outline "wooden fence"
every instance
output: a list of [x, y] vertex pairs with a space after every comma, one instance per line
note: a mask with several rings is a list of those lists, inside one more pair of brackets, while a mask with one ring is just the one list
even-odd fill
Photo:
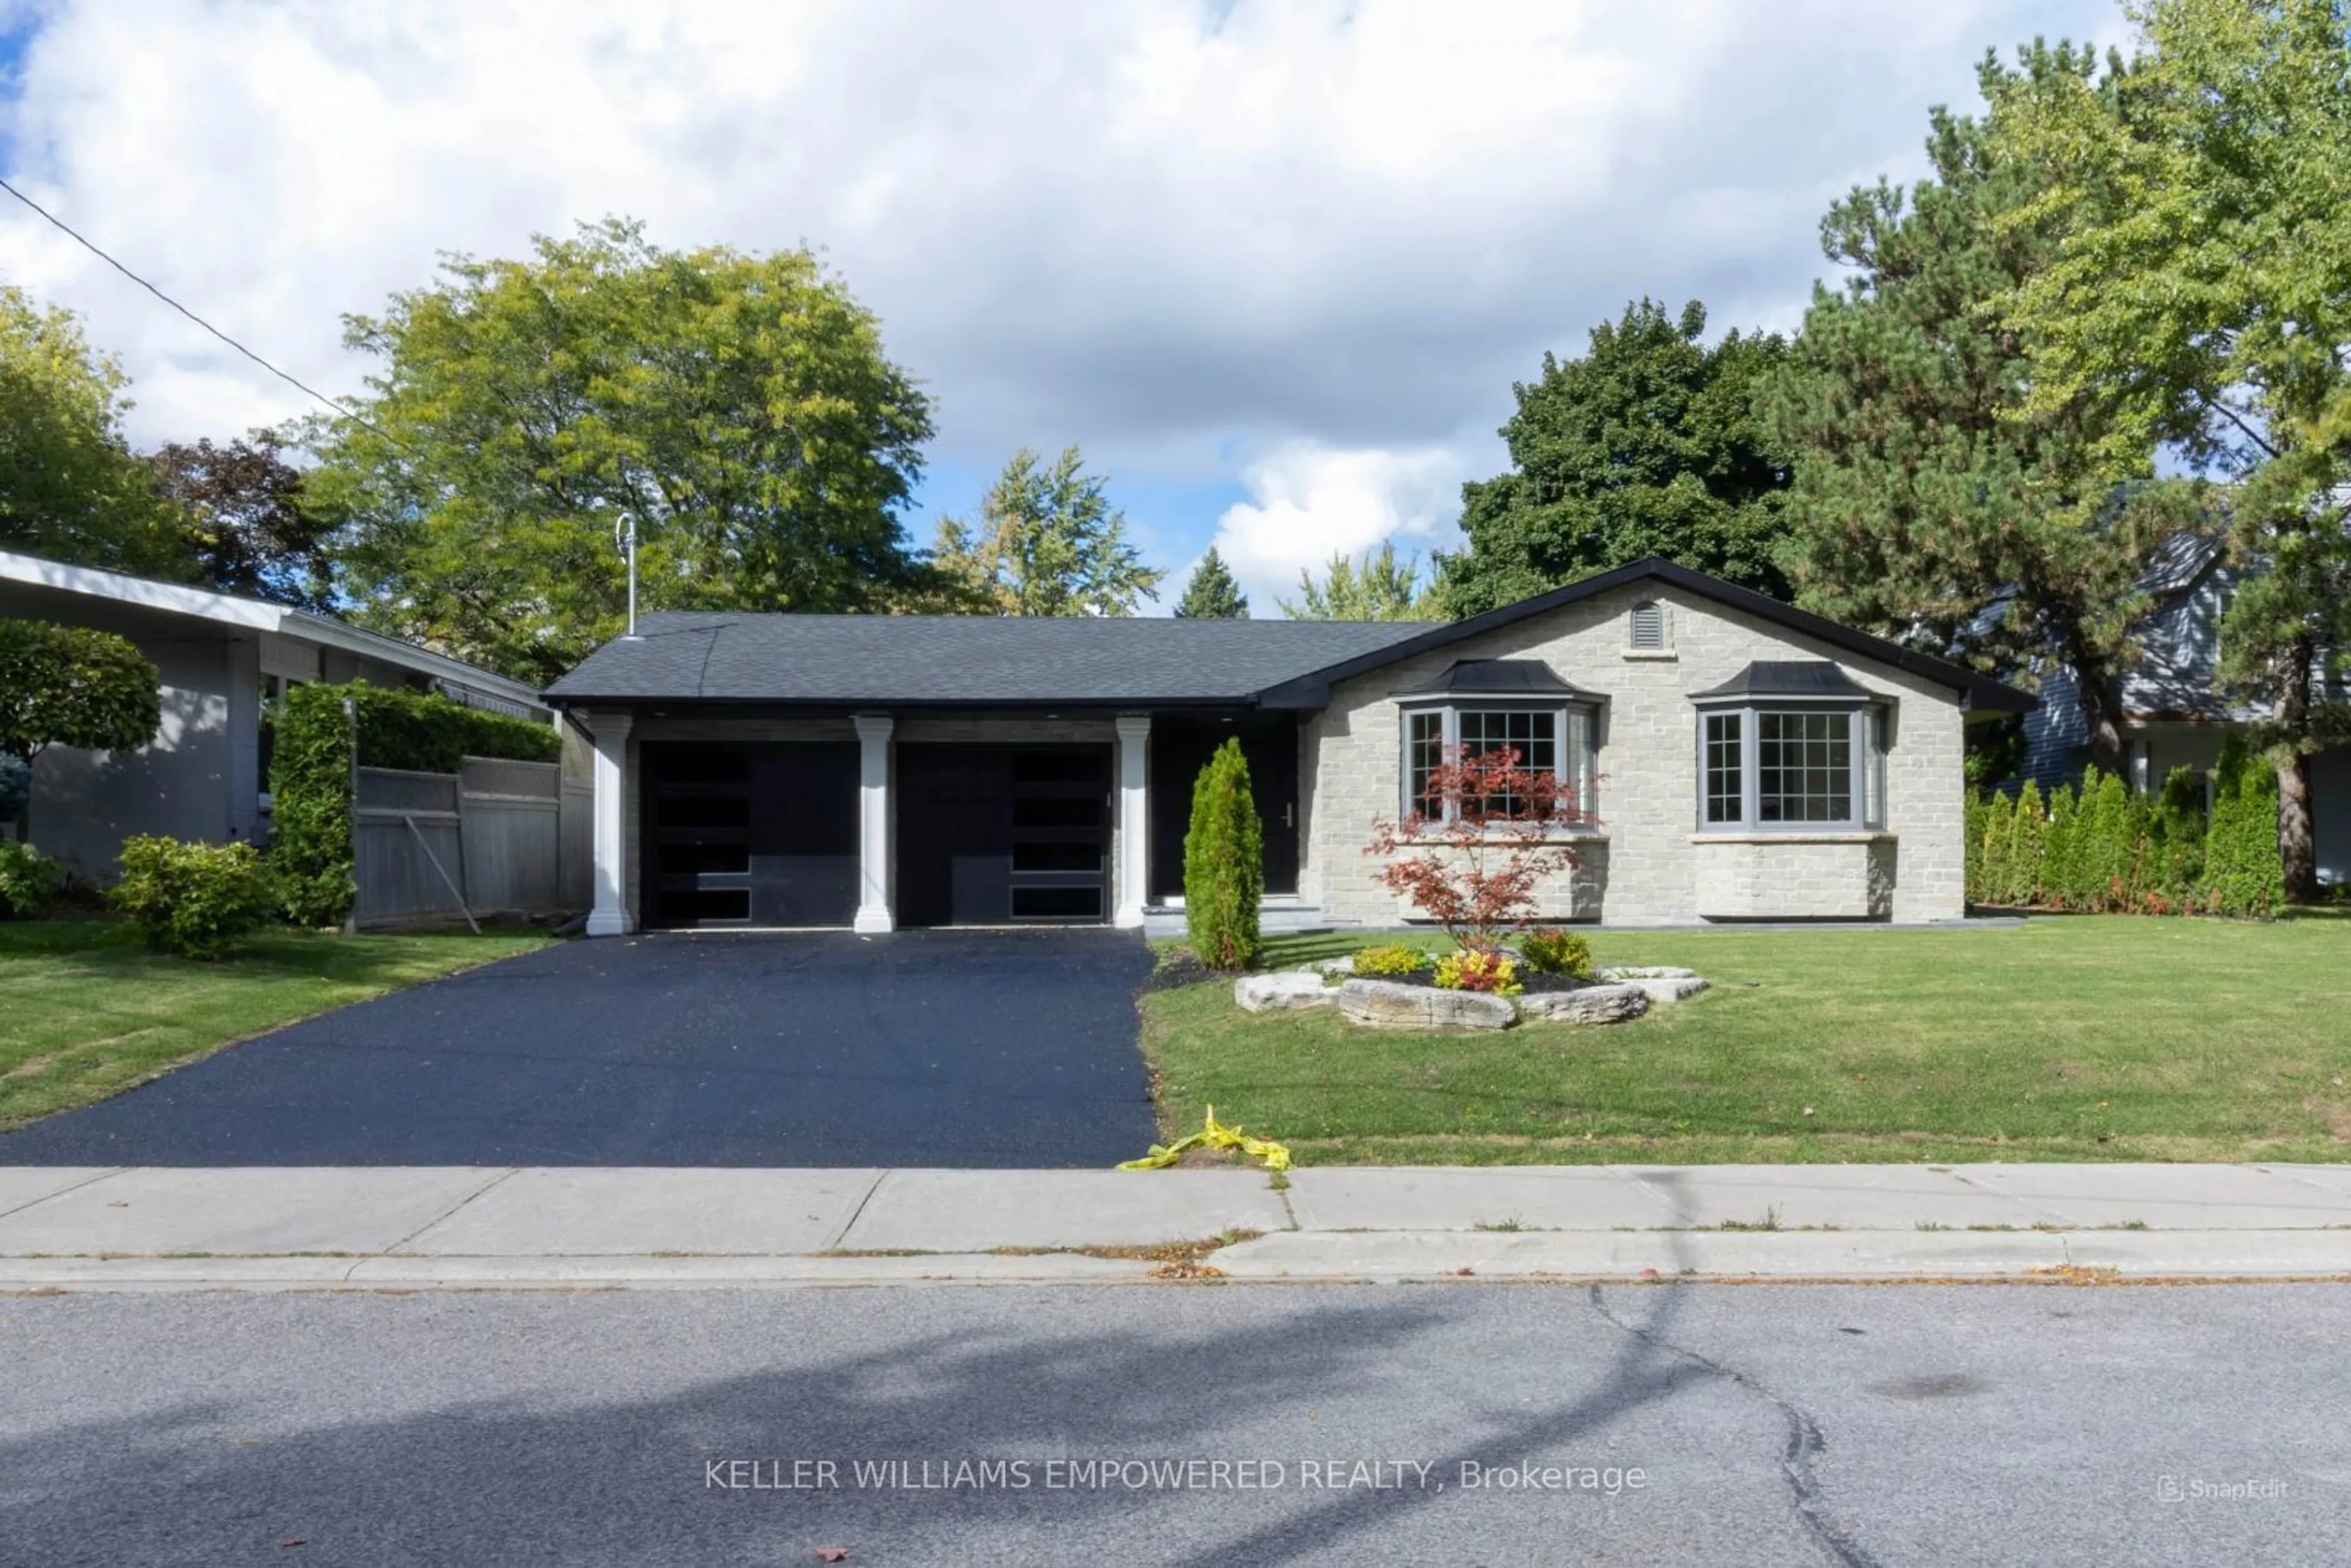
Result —
[[542, 915], [584, 909], [590, 900], [590, 787], [563, 778], [560, 764], [466, 758], [456, 775], [362, 767], [357, 770], [353, 841], [358, 892], [355, 917], [360, 925], [397, 925], [503, 915]]

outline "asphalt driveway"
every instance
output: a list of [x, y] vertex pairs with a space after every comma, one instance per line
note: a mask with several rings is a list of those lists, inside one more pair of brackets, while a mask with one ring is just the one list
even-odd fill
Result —
[[124, 1094], [0, 1136], [0, 1165], [413, 1165], [1102, 1166], [1140, 1154], [1155, 1135], [1132, 995], [1151, 968], [1147, 948], [1131, 933], [1060, 929], [998, 932], [914, 931], [866, 939], [847, 934], [658, 936], [567, 943], [339, 1010], [227, 1050]]

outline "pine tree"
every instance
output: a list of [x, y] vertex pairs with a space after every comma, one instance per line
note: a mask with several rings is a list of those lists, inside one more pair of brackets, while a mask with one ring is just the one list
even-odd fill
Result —
[[1249, 601], [1213, 544], [1200, 559], [1173, 613], [1179, 618], [1215, 619], [1249, 619]]
[[[2088, 406], [2058, 402], [2023, 418], [2028, 361], [2015, 334], [1991, 307], [2052, 264], [2064, 231], [2062, 215], [2033, 225], [2011, 222], [2046, 185], [2038, 164], [2002, 154], [1985, 123], [1936, 109], [1927, 146], [1934, 174], [1907, 192], [1885, 183], [1851, 192], [1822, 224], [1823, 252], [1852, 275], [1841, 291], [1817, 286], [1801, 336], [1762, 395], [1767, 427], [1795, 472], [1786, 507], [1792, 538], [1783, 555], [1802, 605], [1849, 623], [1932, 647], [2004, 676], [2060, 665], [2072, 671], [2093, 761], [2110, 771], [2121, 766], [2116, 687], [2131, 623], [2147, 606], [2134, 580], [2150, 538], [2199, 520], [2190, 486], [2152, 483], [2147, 465], [2116, 474], [2095, 459], [2104, 427]], [[1981, 68], [1987, 95], [2001, 89], [2012, 73], [1990, 61]]]
[[1245, 968], [1259, 949], [1259, 907], [1263, 892], [1262, 827], [1254, 802], [1247, 763], [1238, 738], [1228, 738], [1196, 779], [1189, 826], [1185, 843], [1184, 878], [1187, 937], [1196, 957], [1214, 969]]

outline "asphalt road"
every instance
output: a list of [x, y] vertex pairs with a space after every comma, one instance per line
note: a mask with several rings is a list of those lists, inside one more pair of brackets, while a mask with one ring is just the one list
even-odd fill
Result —
[[914, 931], [868, 938], [844, 934], [663, 936], [567, 943], [324, 1015], [235, 1047], [122, 1094], [0, 1136], [0, 1165], [301, 1166], [459, 1165], [1103, 1167], [1142, 1153], [1155, 1135], [1132, 997], [1152, 967], [1148, 950], [1133, 932], [1058, 930]]
[[559, 1295], [78, 1296], [0, 1300], [0, 1559], [13, 1563], [795, 1563], [839, 1545], [852, 1564], [1120, 1563], [2303, 1564], [2351, 1561], [2351, 1291], [2340, 1287], [1585, 1287], [1460, 1285], [1414, 1287], [964, 1288]]

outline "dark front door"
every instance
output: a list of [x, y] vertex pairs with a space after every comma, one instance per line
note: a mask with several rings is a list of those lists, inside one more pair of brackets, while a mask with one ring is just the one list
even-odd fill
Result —
[[1155, 719], [1150, 738], [1151, 854], [1150, 890], [1155, 902], [1183, 894], [1183, 846], [1188, 829], [1193, 789], [1201, 770], [1226, 738], [1238, 737], [1249, 767], [1252, 790], [1262, 825], [1264, 884], [1267, 894], [1295, 894], [1298, 876], [1298, 732], [1294, 719], [1253, 717], [1225, 723], [1187, 719]]
[[992, 746], [916, 744], [897, 747], [897, 917], [903, 925], [1100, 923], [1109, 916], [1111, 749], [1106, 746]]
[[690, 927], [843, 925], [852, 923], [857, 902], [858, 745], [845, 742], [799, 744], [649, 744], [643, 748], [643, 837], [644, 914], [649, 925]]

